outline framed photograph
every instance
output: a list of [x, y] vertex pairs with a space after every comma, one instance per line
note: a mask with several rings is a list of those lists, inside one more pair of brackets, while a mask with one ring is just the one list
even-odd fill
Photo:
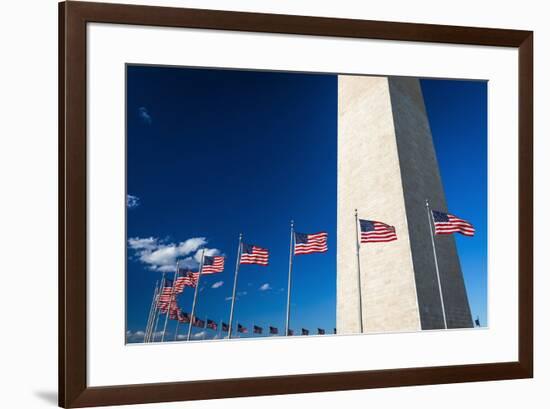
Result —
[[524, 378], [533, 375], [533, 173], [533, 32], [525, 31], [79, 2], [59, 4], [59, 187], [59, 403], [63, 408]]

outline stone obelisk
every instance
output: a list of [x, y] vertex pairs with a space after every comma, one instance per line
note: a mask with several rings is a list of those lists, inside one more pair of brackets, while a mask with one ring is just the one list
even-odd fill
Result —
[[[363, 332], [413, 331], [444, 328], [444, 324], [425, 200], [429, 200], [432, 208], [446, 212], [447, 206], [419, 80], [414, 78], [353, 76], [340, 75], [338, 79], [338, 138], [337, 239], [337, 330], [339, 334], [360, 332], [359, 318], [362, 314]], [[436, 236], [436, 246], [448, 328], [472, 328], [472, 320], [454, 236]], [[365, 243], [360, 247], [361, 289], [358, 289], [355, 224], [354, 212], [356, 208], [360, 218], [381, 221], [395, 226], [399, 240], [386, 243]], [[362, 307], [360, 315], [358, 291], [361, 291]]]

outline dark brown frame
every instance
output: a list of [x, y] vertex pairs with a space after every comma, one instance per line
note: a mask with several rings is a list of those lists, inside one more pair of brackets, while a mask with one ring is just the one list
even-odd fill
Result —
[[[70, 1], [59, 4], [59, 405], [63, 407], [77, 407], [128, 404], [342, 390], [524, 378], [533, 377], [533, 32], [527, 31], [325, 18], [127, 5]], [[87, 194], [86, 177], [86, 24], [90, 22], [213, 29], [325, 36], [513, 47], [519, 49], [519, 127], [518, 131], [519, 161], [519, 263], [518, 267], [519, 283], [519, 361], [513, 362], [301, 375], [99, 387], [88, 387], [86, 376], [86, 257], [86, 198]]]

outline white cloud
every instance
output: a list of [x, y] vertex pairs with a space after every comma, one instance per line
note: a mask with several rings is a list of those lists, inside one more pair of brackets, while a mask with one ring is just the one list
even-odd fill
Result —
[[[247, 291], [243, 291], [241, 292], [237, 292], [237, 294], [235, 295], [237, 295], [236, 299], [239, 299], [239, 297], [244, 296], [248, 294]], [[225, 300], [228, 301], [232, 300], [233, 297], [231, 296], [227, 297], [226, 296]]]
[[141, 249], [153, 249], [157, 246], [158, 240], [158, 239], [152, 237], [146, 238], [141, 238], [135, 237], [137, 238], [129, 238], [128, 243], [131, 248], [136, 250]]
[[[219, 253], [221, 252], [217, 249], [213, 248], [205, 248], [204, 251], [204, 255], [207, 256], [213, 256], [221, 254]], [[200, 263], [202, 256], [202, 251], [199, 251], [195, 253], [194, 260], [198, 263]]]
[[130, 330], [129, 329], [126, 333], [126, 338], [127, 342], [143, 342], [145, 334], [145, 332], [140, 330], [134, 332]]
[[140, 117], [143, 122], [150, 125], [152, 122], [152, 118], [146, 107], [139, 107], [138, 112], [139, 117]]
[[140, 205], [140, 201], [139, 197], [129, 194], [127, 194], [127, 207], [130, 209], [137, 207]]
[[224, 282], [223, 281], [219, 281], [214, 283], [213, 283], [211, 287], [211, 288], [215, 289], [220, 287], [223, 286]]
[[[190, 238], [184, 241], [177, 243], [168, 243], [154, 237], [143, 238], [137, 237], [128, 239], [128, 244], [131, 249], [135, 250], [136, 256], [141, 262], [147, 265], [150, 270], [164, 272], [174, 271], [176, 266], [176, 260], [183, 258], [180, 262], [181, 267], [188, 268], [197, 268], [202, 252], [198, 250], [207, 243], [206, 238], [200, 237]], [[205, 248], [205, 254], [209, 255], [220, 254], [220, 250], [213, 248]]]
[[269, 283], [266, 283], [262, 285], [259, 287], [260, 292], [261, 291], [266, 291], [271, 289], [272, 288]]

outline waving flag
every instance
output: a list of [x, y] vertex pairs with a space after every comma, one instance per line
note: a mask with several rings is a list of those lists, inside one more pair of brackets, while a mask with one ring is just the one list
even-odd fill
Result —
[[229, 325], [223, 322], [222, 323], [222, 331], [224, 332], [228, 332], [229, 330]]
[[176, 303], [174, 302], [173, 302], [170, 308], [169, 317], [171, 320], [175, 320], [178, 319], [179, 311], [180, 310]]
[[456, 232], [468, 236], [474, 236], [475, 230], [472, 224], [451, 214], [446, 213], [432, 210], [432, 214], [435, 228], [435, 235], [444, 234], [451, 234]]
[[243, 326], [240, 324], [238, 324], [237, 329], [239, 333], [246, 333], [244, 334], [248, 333], [248, 332], [247, 328]]
[[327, 232], [322, 232], [311, 234], [300, 233], [296, 232], [295, 235], [295, 240], [294, 253], [295, 255], [317, 253], [322, 253], [328, 251], [328, 246], [327, 242], [328, 234]]
[[269, 252], [267, 249], [254, 245], [242, 243], [242, 252], [240, 258], [240, 264], [255, 264], [264, 266], [268, 265], [269, 256]]
[[269, 329], [269, 333], [272, 334], [278, 334], [278, 328], [270, 326]]
[[162, 313], [166, 313], [168, 309], [168, 304], [175, 304], [175, 296], [173, 292], [173, 284], [172, 280], [165, 279], [163, 288], [158, 298], [157, 302], [157, 306]]
[[189, 271], [188, 276], [191, 280], [191, 286], [195, 287], [197, 283], [198, 279], [198, 278], [200, 274], [199, 272], [190, 272]]
[[325, 335], [325, 330], [320, 328], [318, 328], [318, 335]]
[[209, 274], [222, 272], [224, 269], [224, 265], [225, 257], [221, 256], [205, 256], [202, 268], [202, 274]]
[[293, 336], [294, 334], [294, 330], [290, 329], [288, 329], [288, 331], [287, 335], [289, 336]]
[[253, 328], [253, 333], [258, 334], [262, 334], [263, 330], [262, 327], [261, 327], [254, 325]]
[[309, 330], [302, 328], [301, 332], [303, 336], [304, 335], [309, 335]]
[[174, 291], [177, 295], [178, 294], [182, 293], [185, 287], [186, 286], [190, 286], [194, 287], [195, 286], [195, 282], [191, 277], [187, 276], [182, 276], [184, 277], [178, 277], [175, 282], [174, 285]]
[[369, 220], [365, 220], [359, 219], [361, 235], [361, 243], [376, 242], [388, 242], [392, 241], [397, 240], [397, 235], [394, 227], [381, 222]]
[[206, 327], [215, 330], [217, 330], [218, 327], [216, 322], [210, 319], [207, 319]]

